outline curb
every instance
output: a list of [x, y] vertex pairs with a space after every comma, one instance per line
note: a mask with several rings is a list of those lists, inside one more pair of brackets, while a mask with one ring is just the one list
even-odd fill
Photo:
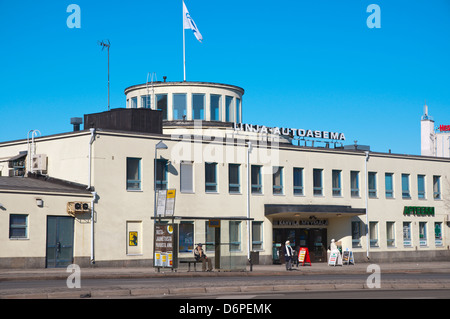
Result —
[[103, 299], [123, 297], [134, 298], [162, 298], [167, 296], [204, 295], [210, 295], [227, 293], [242, 294], [250, 293], [283, 292], [290, 293], [294, 292], [317, 291], [363, 290], [375, 289], [384, 290], [415, 290], [438, 289], [450, 289], [450, 283], [397, 283], [383, 283], [380, 288], [370, 288], [365, 284], [317, 284], [295, 285], [270, 285], [266, 286], [214, 287], [198, 287], [176, 288], [136, 288], [128, 289], [124, 288], [110, 289], [101, 289], [65, 291], [48, 293], [44, 292], [29, 293], [23, 294], [10, 294], [0, 295], [0, 299]]

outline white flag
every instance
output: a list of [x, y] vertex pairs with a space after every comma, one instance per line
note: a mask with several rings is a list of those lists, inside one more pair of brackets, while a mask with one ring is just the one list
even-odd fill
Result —
[[184, 2], [183, 0], [183, 25], [184, 29], [191, 29], [193, 32], [196, 38], [201, 42], [202, 42], [203, 38], [196, 25], [194, 21], [191, 17], [188, 11]]

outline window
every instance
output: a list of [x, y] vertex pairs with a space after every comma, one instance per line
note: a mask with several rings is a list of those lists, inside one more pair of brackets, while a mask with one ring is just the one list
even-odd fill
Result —
[[377, 196], [376, 177], [376, 172], [369, 172], [368, 175], [368, 188], [369, 198], [376, 198]]
[[441, 199], [441, 195], [440, 180], [440, 176], [433, 176], [433, 193], [434, 199]]
[[167, 112], [167, 103], [168, 105], [167, 98], [167, 94], [157, 94], [156, 96], [157, 102], [156, 100], [157, 106], [157, 110], [163, 111], [162, 112], [163, 121], [168, 119]]
[[417, 176], [418, 190], [418, 198], [421, 199], [425, 199], [425, 175], [419, 175]]
[[241, 100], [238, 98], [236, 98], [236, 122], [239, 123], [241, 122], [241, 113], [240, 115], [241, 111]]
[[164, 159], [157, 159], [156, 176], [156, 190], [167, 190], [167, 169], [168, 161]]
[[217, 192], [217, 176], [216, 171], [217, 167], [217, 163], [205, 163], [205, 191], [208, 192]]
[[193, 222], [187, 222], [181, 221], [180, 225], [179, 226], [179, 252], [192, 252], [194, 248], [193, 246], [194, 244], [194, 226]]
[[240, 164], [229, 164], [229, 193], [240, 193]]
[[370, 241], [370, 247], [378, 247], [378, 222], [369, 222]]
[[341, 170], [333, 170], [332, 173], [332, 192], [333, 196], [341, 196]]
[[352, 247], [355, 248], [361, 247], [361, 222], [359, 221], [352, 221], [351, 225], [352, 229]]
[[229, 246], [230, 251], [240, 251], [241, 249], [241, 244], [240, 239], [241, 235], [240, 234], [240, 230], [241, 222], [239, 221], [230, 221], [229, 224], [229, 230], [230, 248]]
[[261, 170], [261, 166], [256, 165], [252, 165], [251, 168], [251, 189], [253, 194], [262, 194], [262, 183]]
[[427, 246], [427, 223], [425, 222], [419, 222], [419, 244], [422, 248], [423, 247]]
[[253, 221], [252, 224], [252, 249], [255, 250], [263, 250], [263, 222], [257, 221]]
[[149, 108], [150, 110], [151, 106], [151, 95], [145, 95], [141, 96], [141, 107], [144, 108]]
[[272, 176], [273, 184], [273, 194], [276, 195], [283, 194], [283, 167], [273, 167], [273, 172]]
[[393, 186], [393, 173], [385, 173], [385, 194], [386, 198], [392, 198], [394, 197]]
[[209, 227], [209, 221], [206, 221], [205, 224], [205, 240], [206, 244], [205, 251], [208, 252], [214, 252], [215, 248], [215, 240], [216, 228], [214, 227]]
[[132, 97], [130, 101], [131, 105], [130, 103], [130, 108], [137, 108], [137, 97]]
[[126, 166], [127, 178], [127, 182], [126, 189], [129, 190], [141, 190], [141, 159], [139, 158], [127, 158]]
[[351, 197], [359, 197], [359, 171], [352, 171], [350, 172], [351, 182]]
[[193, 185], [193, 163], [191, 162], [182, 161], [180, 165], [180, 190], [181, 192], [192, 193], [194, 192]]
[[438, 246], [443, 246], [442, 235], [442, 223], [440, 222], [435, 222], [435, 245]]
[[294, 195], [303, 195], [303, 168], [294, 168], [293, 171], [293, 184], [294, 182], [293, 189]]
[[316, 196], [321, 196], [323, 195], [322, 176], [323, 170], [321, 169], [313, 169], [313, 194]]
[[410, 197], [409, 184], [409, 174], [403, 174], [401, 175], [402, 187], [402, 198], [407, 199], [411, 198]]
[[403, 243], [404, 247], [410, 247], [412, 246], [411, 233], [411, 222], [403, 222]]
[[203, 94], [192, 94], [192, 112], [193, 120], [203, 120], [204, 118], [204, 111], [205, 95]]
[[221, 115], [220, 117], [221, 111], [221, 95], [216, 95], [212, 94], [210, 97], [210, 120], [213, 121], [220, 121], [221, 119]]
[[387, 243], [387, 247], [395, 247], [395, 223], [393, 222], [386, 222], [386, 233]]
[[226, 121], [229, 122], [234, 122], [234, 114], [233, 101], [233, 97], [227, 96], [225, 98], [225, 111]]
[[16, 214], [11, 214], [10, 216], [9, 229], [9, 238], [12, 239], [24, 239], [28, 238], [28, 215]]
[[181, 120], [185, 119], [186, 115], [186, 94], [173, 94], [173, 119], [176, 120]]

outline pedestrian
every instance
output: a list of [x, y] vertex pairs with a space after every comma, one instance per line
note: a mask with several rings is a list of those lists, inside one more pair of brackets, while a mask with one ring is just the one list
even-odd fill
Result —
[[291, 263], [293, 256], [293, 250], [291, 246], [290, 247], [290, 242], [288, 239], [285, 243], [284, 249], [284, 253], [286, 264], [286, 270], [292, 270], [292, 266]]
[[202, 271], [205, 271], [206, 269], [206, 263], [208, 263], [208, 267], [207, 271], [212, 271], [212, 266], [211, 259], [208, 258], [204, 252], [202, 248], [202, 244], [200, 242], [194, 250], [194, 256], [196, 260], [197, 261], [201, 261], [202, 263]]

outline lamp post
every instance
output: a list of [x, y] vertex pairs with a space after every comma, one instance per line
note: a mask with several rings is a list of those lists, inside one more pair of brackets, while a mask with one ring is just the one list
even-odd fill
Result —
[[167, 145], [165, 144], [161, 141], [159, 141], [155, 146], [154, 168], [154, 216], [156, 219], [157, 207], [157, 186], [156, 182], [157, 168], [157, 151], [161, 149], [168, 149]]

